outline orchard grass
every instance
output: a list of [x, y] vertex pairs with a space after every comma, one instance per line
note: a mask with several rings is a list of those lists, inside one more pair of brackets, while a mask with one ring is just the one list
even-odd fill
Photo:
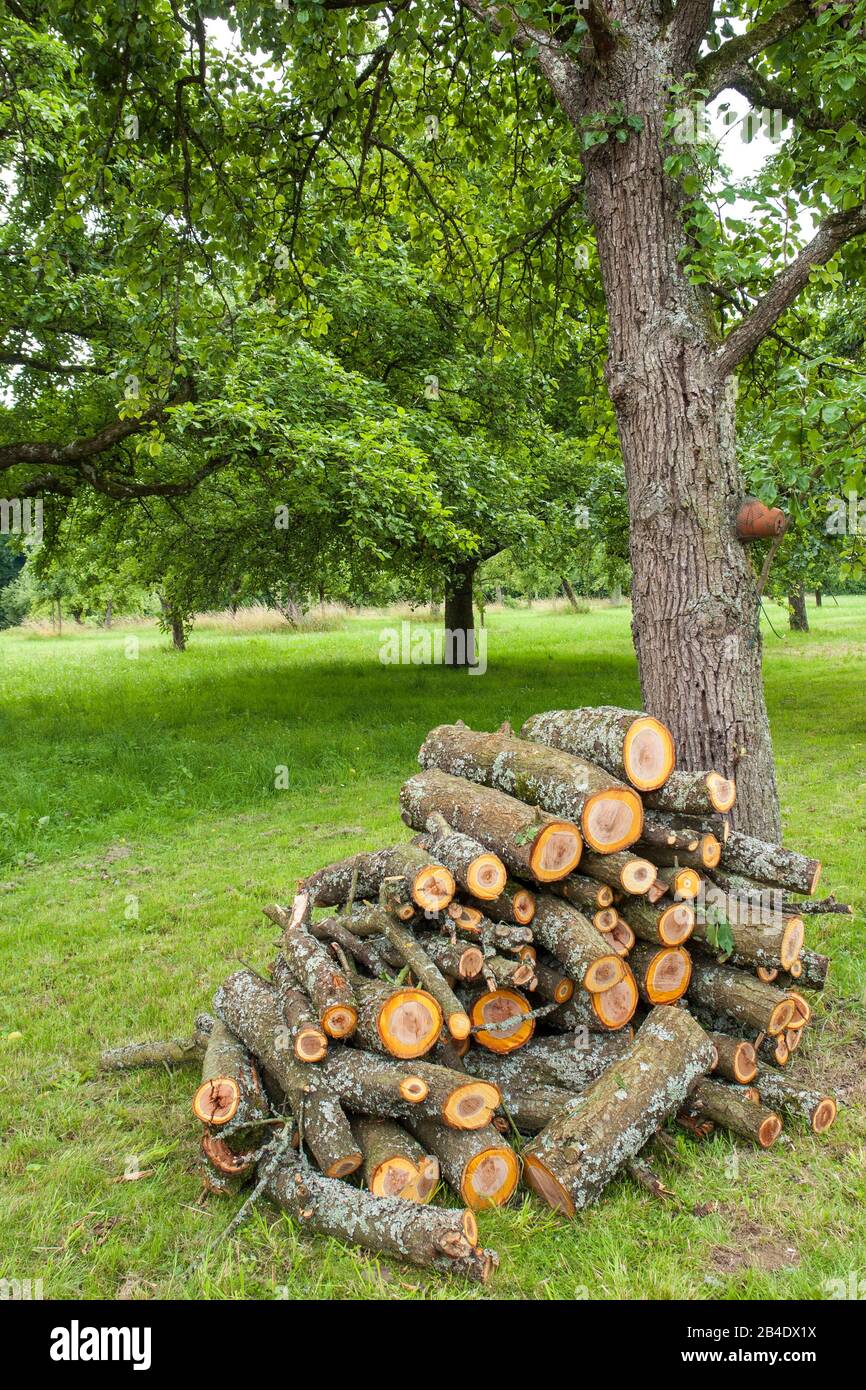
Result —
[[[208, 1253], [240, 1199], [200, 1201], [194, 1161], [199, 1128], [190, 1111], [194, 1071], [99, 1075], [99, 1050], [128, 1041], [185, 1034], [221, 979], [243, 961], [263, 969], [273, 955], [274, 930], [259, 911], [267, 900], [290, 897], [297, 877], [334, 858], [404, 837], [396, 795], [428, 727], [460, 717], [480, 729], [554, 706], [640, 702], [626, 608], [595, 607], [587, 613], [518, 608], [488, 613], [489, 671], [479, 678], [438, 668], [380, 664], [382, 617], [342, 620], [329, 631], [228, 633], [211, 624], [179, 656], [153, 628], [70, 629], [57, 639], [19, 631], [0, 634], [0, 735], [4, 754], [0, 803], [0, 1053], [2, 1133], [0, 1160], [0, 1277], [42, 1280], [45, 1298], [707, 1298], [824, 1298], [828, 1280], [866, 1277], [866, 1205], [862, 911], [864, 907], [866, 596], [809, 606], [810, 634], [788, 635], [782, 608], [768, 610], [780, 636], [765, 628], [766, 678], [788, 842], [825, 861], [821, 888], [855, 904], [857, 917], [820, 919], [806, 940], [833, 955], [833, 987], [792, 1066], [845, 1098], [837, 1125], [819, 1139], [793, 1120], [772, 1152], [762, 1154], [721, 1133], [699, 1146], [674, 1130], [679, 1159], [660, 1159], [657, 1169], [679, 1200], [663, 1204], [618, 1178], [597, 1207], [567, 1223], [524, 1194], [507, 1211], [480, 1214], [482, 1242], [500, 1251], [501, 1267], [487, 1290], [448, 1281], [299, 1231], [264, 1205], [235, 1237]], [[278, 768], [287, 768], [288, 789], [274, 788]]]

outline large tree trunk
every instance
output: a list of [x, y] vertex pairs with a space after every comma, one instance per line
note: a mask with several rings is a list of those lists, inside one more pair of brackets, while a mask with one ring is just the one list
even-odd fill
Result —
[[476, 665], [473, 599], [474, 562], [455, 567], [447, 578], [445, 589], [445, 618], [444, 665], [463, 668]]
[[809, 625], [806, 607], [805, 588], [803, 584], [798, 584], [793, 587], [788, 596], [789, 622], [791, 631], [800, 631], [805, 632], [809, 631]]
[[663, 167], [667, 155], [687, 148], [663, 141], [663, 123], [676, 63], [666, 44], [658, 42], [635, 0], [620, 0], [613, 9], [624, 40], [607, 63], [599, 64], [569, 112], [573, 121], [612, 109], [624, 91], [629, 94], [624, 115], [642, 118], [642, 129], [587, 150], [584, 155], [589, 210], [594, 223], [608, 309], [609, 345], [606, 379], [616, 414], [628, 488], [633, 625], [644, 707], [672, 729], [681, 769], [713, 768], [738, 782], [737, 824], [769, 839], [779, 839], [780, 822], [768, 722], [762, 684], [757, 585], [748, 550], [735, 535], [735, 518], [744, 494], [735, 452], [735, 388], [713, 365], [714, 329], [700, 291], [689, 284], [681, 259], [687, 241], [679, 209], [684, 196]]

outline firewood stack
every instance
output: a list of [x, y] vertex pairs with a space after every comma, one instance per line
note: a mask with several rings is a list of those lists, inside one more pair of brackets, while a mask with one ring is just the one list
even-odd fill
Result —
[[[735, 783], [713, 771], [677, 771], [671, 733], [647, 714], [605, 707], [548, 712], [530, 718], [517, 738], [507, 724], [494, 733], [476, 733], [461, 723], [432, 729], [418, 753], [421, 770], [400, 789], [402, 818], [415, 833], [413, 840], [326, 866], [302, 881], [292, 904], [264, 908], [281, 935], [269, 979], [242, 968], [214, 996], [215, 1018], [198, 1017], [194, 1037], [106, 1054], [106, 1067], [203, 1059], [192, 1109], [202, 1124], [201, 1165], [207, 1189], [230, 1193], [250, 1183], [309, 1228], [484, 1282], [498, 1259], [479, 1246], [475, 1211], [507, 1203], [522, 1179], [545, 1203], [570, 1217], [593, 1201], [620, 1169], [651, 1190], [665, 1192], [640, 1152], [673, 1119], [698, 1139], [720, 1126], [765, 1148], [776, 1141], [785, 1115], [804, 1118], [818, 1134], [836, 1119], [835, 1100], [789, 1077], [787, 1068], [812, 1014], [803, 990], [823, 988], [829, 961], [803, 946], [808, 912], [849, 910], [832, 899], [810, 905], [822, 866], [808, 857], [730, 829]], [[442, 1180], [461, 1201], [462, 1210], [429, 1206]]]

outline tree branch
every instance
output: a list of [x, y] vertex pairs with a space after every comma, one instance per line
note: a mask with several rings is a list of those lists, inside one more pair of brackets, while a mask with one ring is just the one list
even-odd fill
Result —
[[792, 0], [789, 4], [778, 10], [766, 20], [754, 25], [744, 33], [729, 40], [704, 58], [697, 66], [698, 86], [709, 91], [708, 101], [712, 101], [722, 90], [731, 85], [731, 77], [739, 65], [750, 60], [789, 34], [806, 24], [814, 15], [810, 0]]
[[726, 84], [747, 98], [753, 108], [779, 111], [789, 119], [812, 131], [837, 131], [844, 122], [826, 116], [820, 107], [806, 101], [798, 100], [787, 88], [758, 72], [744, 61], [729, 72]]
[[97, 373], [99, 369], [89, 364], [74, 364], [55, 363], [45, 358], [35, 357], [25, 353], [9, 351], [0, 351], [0, 365], [19, 366], [49, 374], [61, 375]]
[[760, 299], [753, 310], [728, 336], [716, 353], [714, 364], [718, 378], [725, 378], [764, 340], [780, 317], [807, 285], [813, 268], [827, 263], [846, 242], [866, 232], [866, 202], [853, 209], [829, 215], [820, 226], [814, 237], [791, 263], [780, 272], [765, 295]]
[[522, 50], [537, 48], [536, 61], [564, 112], [572, 119], [577, 115], [580, 76], [578, 65], [565, 52], [552, 33], [521, 20], [510, 4], [488, 3], [484, 0], [458, 0], [462, 7], [468, 10], [480, 20], [488, 24], [494, 33], [500, 34], [503, 29], [501, 16], [506, 16], [513, 27], [516, 44]]
[[617, 36], [609, 17], [597, 0], [589, 0], [589, 6], [582, 11], [596, 52], [601, 59], [606, 59], [613, 53], [617, 45]]

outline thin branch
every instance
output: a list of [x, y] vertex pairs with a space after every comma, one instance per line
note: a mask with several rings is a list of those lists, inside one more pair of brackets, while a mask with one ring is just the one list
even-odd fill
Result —
[[709, 91], [708, 100], [712, 100], [731, 83], [731, 76], [740, 64], [747, 62], [780, 40], [809, 22], [814, 16], [812, 5], [806, 0], [794, 0], [778, 10], [766, 20], [750, 27], [746, 32], [731, 39], [709, 54], [697, 66], [698, 86]]
[[814, 237], [791, 263], [780, 272], [765, 295], [760, 299], [752, 311], [728, 336], [716, 353], [714, 363], [716, 373], [721, 378], [726, 377], [763, 341], [780, 317], [807, 285], [813, 268], [826, 264], [846, 242], [866, 232], [866, 202], [853, 209], [831, 214], [823, 221]]
[[461, 6], [489, 25], [494, 34], [502, 34], [504, 17], [508, 20], [507, 27], [513, 31], [515, 43], [522, 50], [537, 50], [536, 61], [564, 112], [572, 118], [577, 114], [580, 71], [576, 62], [565, 52], [557, 39], [549, 32], [521, 19], [510, 5], [497, 3], [487, 4], [485, 0], [459, 0]]

